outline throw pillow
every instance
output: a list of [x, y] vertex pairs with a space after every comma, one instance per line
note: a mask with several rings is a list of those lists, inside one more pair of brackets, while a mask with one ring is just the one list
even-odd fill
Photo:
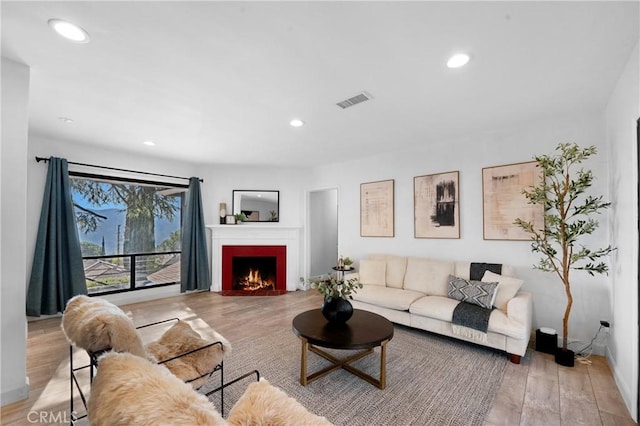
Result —
[[489, 271], [493, 272], [497, 274], [502, 274], [502, 264], [496, 264], [480, 262], [470, 262], [470, 271], [469, 275], [471, 280], [475, 280], [480, 281], [482, 278], [485, 271]]
[[506, 312], [508, 301], [514, 297], [519, 290], [523, 283], [523, 280], [494, 273], [490, 271], [485, 271], [481, 281], [486, 282], [499, 282], [496, 298], [494, 305], [497, 308]]
[[371, 285], [386, 286], [386, 261], [380, 260], [362, 259], [359, 263], [359, 280], [362, 284]]
[[496, 290], [498, 286], [498, 282], [485, 282], [470, 280], [468, 280], [450, 275], [449, 278], [448, 297], [460, 301], [474, 304], [487, 309], [492, 309], [496, 295]]

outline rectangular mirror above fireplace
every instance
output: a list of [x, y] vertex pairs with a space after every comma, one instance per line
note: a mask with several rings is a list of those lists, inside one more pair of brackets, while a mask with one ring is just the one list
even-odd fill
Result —
[[244, 214], [246, 222], [279, 222], [279, 191], [275, 190], [233, 190], [233, 214]]

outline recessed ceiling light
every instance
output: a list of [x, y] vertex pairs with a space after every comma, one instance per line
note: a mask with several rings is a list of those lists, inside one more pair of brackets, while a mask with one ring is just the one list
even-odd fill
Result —
[[155, 143], [153, 141], [149, 140], [145, 141], [142, 143], [147, 146], [155, 146]]
[[449, 58], [447, 62], [447, 67], [452, 68], [458, 68], [463, 66], [468, 63], [470, 59], [469, 55], [465, 54], [456, 54]]
[[300, 127], [304, 125], [305, 124], [304, 121], [303, 121], [299, 119], [294, 119], [290, 121], [290, 125], [293, 127]]
[[86, 43], [90, 40], [89, 35], [85, 30], [78, 26], [72, 23], [63, 20], [57, 19], [51, 19], [47, 22], [51, 27], [55, 31], [60, 35], [69, 40], [79, 43]]
[[61, 116], [62, 117], [58, 117], [58, 120], [62, 121], [64, 123], [68, 124], [73, 123], [74, 120], [70, 118]]

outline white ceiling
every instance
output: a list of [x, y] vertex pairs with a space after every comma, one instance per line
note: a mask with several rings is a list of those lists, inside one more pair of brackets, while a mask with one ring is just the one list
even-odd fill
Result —
[[[201, 163], [225, 163], [307, 165], [422, 146], [441, 140], [537, 119], [579, 112], [601, 110], [639, 37], [639, 2], [626, 2], [149, 2], [2, 2], [2, 55], [31, 67], [30, 130], [34, 135]], [[69, 19], [91, 34], [91, 43], [76, 44], [64, 40], [47, 26], [49, 18]], [[449, 70], [444, 66], [449, 55], [459, 51], [470, 52], [473, 60], [463, 69]], [[375, 99], [344, 110], [335, 104], [364, 90]], [[295, 129], [287, 124], [296, 116], [307, 124]], [[142, 141], [155, 140], [156, 147], [143, 146]], [[75, 122], [66, 124], [57, 117], [71, 117]]]

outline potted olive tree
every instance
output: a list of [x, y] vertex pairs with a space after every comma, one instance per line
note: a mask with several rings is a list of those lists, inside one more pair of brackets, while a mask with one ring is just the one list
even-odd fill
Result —
[[563, 320], [563, 345], [556, 353], [556, 362], [561, 365], [574, 366], [574, 352], [567, 349], [568, 339], [568, 323], [573, 301], [570, 270], [583, 270], [591, 275], [608, 273], [608, 266], [598, 258], [608, 255], [614, 249], [610, 245], [605, 248], [591, 249], [579, 244], [582, 237], [593, 233], [598, 226], [598, 222], [592, 217], [611, 205], [603, 201], [601, 196], [592, 196], [585, 193], [591, 186], [594, 178], [590, 170], [576, 169], [574, 168], [597, 152], [595, 146], [581, 148], [575, 143], [559, 143], [553, 155], [543, 155], [534, 157], [543, 174], [543, 178], [538, 185], [524, 190], [523, 195], [533, 204], [543, 205], [545, 214], [544, 229], [535, 229], [532, 223], [518, 218], [515, 223], [531, 235], [532, 245], [531, 252], [540, 254], [541, 258], [534, 268], [544, 271], [556, 273], [564, 286], [567, 302]]

